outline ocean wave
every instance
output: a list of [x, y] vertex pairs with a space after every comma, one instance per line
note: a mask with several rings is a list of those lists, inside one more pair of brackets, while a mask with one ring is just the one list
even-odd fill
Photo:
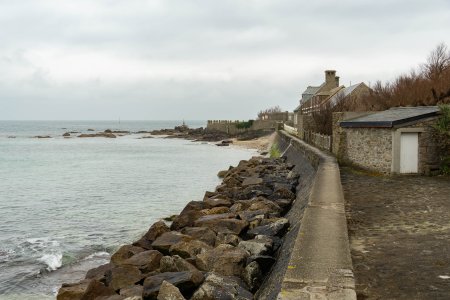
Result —
[[15, 252], [13, 249], [7, 249], [9, 248], [3, 249], [5, 248], [0, 248], [0, 260], [1, 260], [3, 256], [3, 258], [7, 258], [12, 255], [16, 253]]
[[102, 251], [100, 252], [96, 252], [90, 255], [89, 255], [82, 260], [99, 259], [97, 258], [108, 259], [110, 257], [110, 253]]
[[43, 263], [47, 265], [47, 271], [52, 271], [56, 270], [62, 266], [62, 260], [63, 254], [61, 253], [54, 253], [50, 254], [46, 254], [44, 255], [40, 258], [38, 260]]
[[42, 245], [49, 246], [59, 246], [60, 244], [58, 241], [54, 240], [52, 240], [48, 237], [43, 237], [39, 238], [30, 238], [26, 239], [26, 243], [33, 245], [44, 246]]

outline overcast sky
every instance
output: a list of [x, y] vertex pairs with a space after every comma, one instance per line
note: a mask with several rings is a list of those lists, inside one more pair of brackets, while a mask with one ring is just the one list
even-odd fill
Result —
[[362, 81], [373, 84], [377, 80], [389, 80], [426, 60], [427, 55], [438, 43], [443, 42], [450, 46], [450, 0], [311, 0], [220, 0], [126, 0], [22, 0], [18, 1], [0, 0], [0, 119], [7, 120], [62, 120], [161, 119], [246, 119], [255, 117], [258, 110], [278, 104], [285, 110], [294, 110], [301, 93], [309, 85], [318, 85], [323, 81], [325, 69], [336, 69], [343, 85]]

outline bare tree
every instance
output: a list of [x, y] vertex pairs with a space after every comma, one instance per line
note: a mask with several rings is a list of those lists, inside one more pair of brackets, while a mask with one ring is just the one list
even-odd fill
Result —
[[440, 43], [430, 54], [427, 60], [427, 63], [423, 65], [424, 72], [428, 79], [432, 80], [440, 77], [444, 72], [450, 68], [450, 51], [445, 43]]
[[281, 108], [277, 105], [278, 106], [271, 107], [264, 110], [259, 111], [257, 117], [258, 115], [258, 119], [262, 119], [263, 116], [269, 114], [275, 113], [279, 113], [282, 112]]
[[326, 104], [322, 105], [318, 111], [314, 111], [312, 114], [313, 119], [315, 126], [316, 131], [319, 133], [327, 135], [331, 135], [332, 133], [332, 114], [334, 110], [333, 109], [332, 105], [328, 102]]

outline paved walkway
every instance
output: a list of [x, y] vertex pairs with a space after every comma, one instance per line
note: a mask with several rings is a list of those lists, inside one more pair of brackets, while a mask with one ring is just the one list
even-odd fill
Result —
[[450, 178], [409, 176], [381, 177], [372, 176], [347, 169], [341, 169], [341, 175], [345, 198], [352, 257], [356, 280], [357, 299], [450, 299]]

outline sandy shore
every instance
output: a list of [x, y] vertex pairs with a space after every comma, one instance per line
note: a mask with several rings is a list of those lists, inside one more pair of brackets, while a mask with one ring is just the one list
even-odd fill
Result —
[[240, 141], [235, 138], [231, 139], [233, 141], [233, 145], [238, 147], [250, 149], [255, 149], [261, 152], [269, 151], [272, 144], [275, 138], [276, 134], [275, 132], [272, 134], [258, 138], [251, 140], [244, 141]]

